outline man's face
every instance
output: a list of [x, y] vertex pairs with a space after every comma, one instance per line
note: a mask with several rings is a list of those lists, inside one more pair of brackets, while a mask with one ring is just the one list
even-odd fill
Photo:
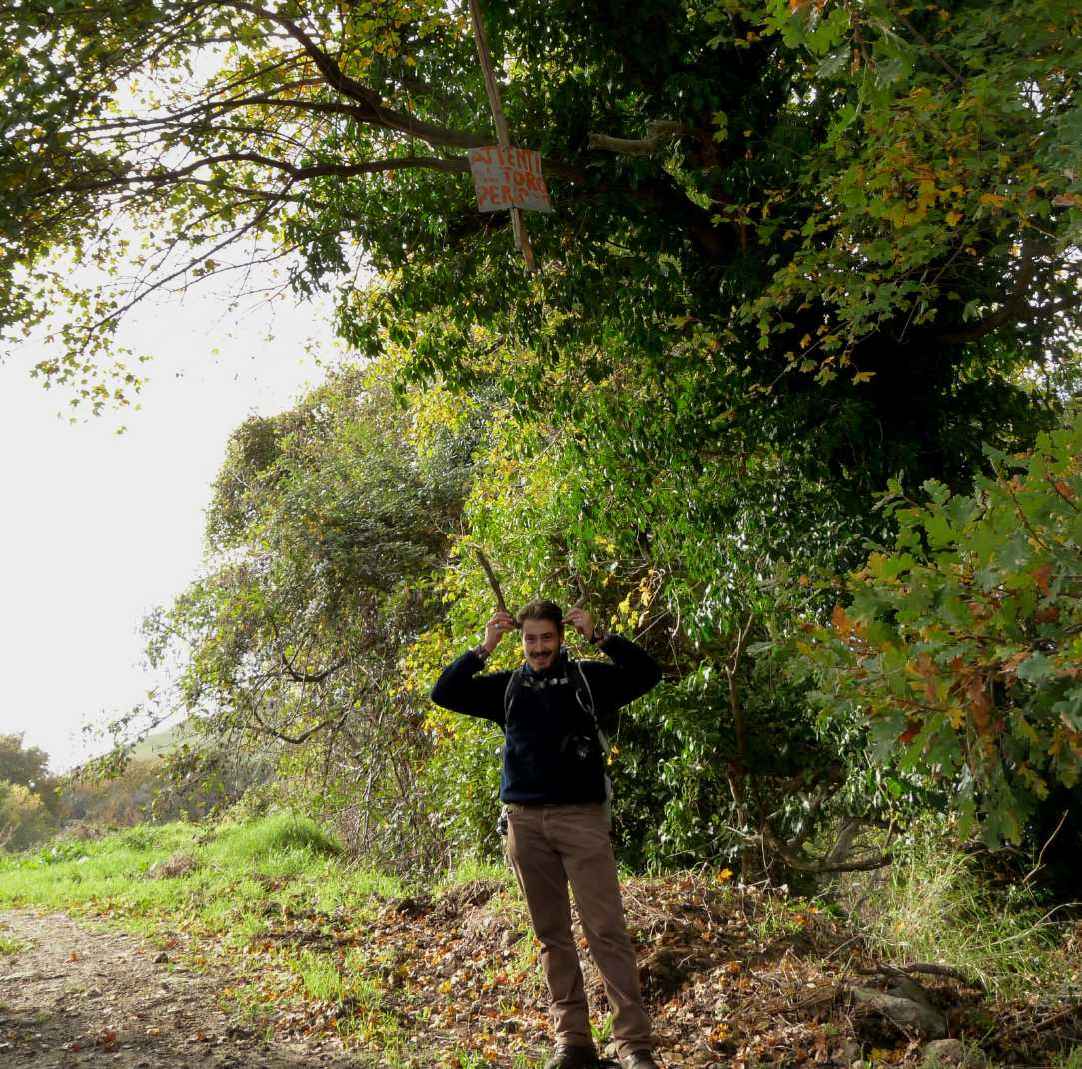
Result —
[[562, 639], [562, 630], [551, 620], [527, 620], [522, 623], [522, 642], [524, 654], [530, 667], [536, 671], [542, 671], [552, 666], [558, 655]]

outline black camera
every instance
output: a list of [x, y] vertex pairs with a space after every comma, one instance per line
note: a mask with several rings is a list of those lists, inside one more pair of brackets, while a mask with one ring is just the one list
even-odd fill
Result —
[[561, 749], [580, 761], [588, 759], [594, 751], [595, 747], [594, 739], [587, 735], [568, 735], [563, 741]]

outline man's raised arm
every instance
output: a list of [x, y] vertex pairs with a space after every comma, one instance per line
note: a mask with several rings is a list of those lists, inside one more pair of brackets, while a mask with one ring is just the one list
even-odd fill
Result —
[[509, 671], [480, 675], [489, 655], [506, 632], [514, 629], [515, 625], [508, 613], [500, 612], [487, 622], [484, 640], [480, 646], [465, 653], [445, 668], [432, 690], [431, 699], [438, 705], [451, 711], [491, 720], [502, 725], [504, 721], [504, 696], [510, 675]]
[[603, 692], [605, 702], [615, 710], [641, 697], [661, 683], [661, 668], [657, 661], [649, 655], [643, 647], [620, 635], [606, 635], [598, 639], [597, 647], [613, 663], [607, 664], [602, 661], [585, 661], [592, 687], [596, 678]]
[[585, 663], [591, 684], [598, 682], [603, 700], [614, 709], [627, 704], [651, 690], [662, 678], [661, 668], [651, 655], [634, 642], [618, 635], [603, 632], [595, 628], [591, 614], [576, 606], [568, 614], [567, 619], [581, 635], [610, 658], [611, 664], [592, 660]]

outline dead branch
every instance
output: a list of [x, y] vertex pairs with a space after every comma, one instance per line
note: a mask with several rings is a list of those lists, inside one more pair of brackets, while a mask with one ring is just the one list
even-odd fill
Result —
[[853, 970], [860, 975], [871, 976], [882, 976], [894, 979], [895, 981], [907, 979], [913, 973], [938, 976], [956, 980], [965, 986], [984, 992], [985, 986], [978, 980], [974, 980], [957, 968], [938, 963], [922, 963], [918, 962], [897, 966], [884, 963], [868, 968], [857, 967]]
[[797, 871], [822, 875], [845, 872], [870, 871], [893, 864], [893, 853], [887, 852], [847, 861], [832, 861], [828, 857], [816, 859], [800, 856], [794, 853], [787, 844], [781, 841], [768, 826], [764, 826], [762, 833], [762, 840], [773, 849], [786, 864]]
[[1043, 866], [1043, 860], [1046, 852], [1053, 841], [1057, 836], [1062, 828], [1071, 810], [1065, 809], [1060, 819], [1055, 828], [1040, 850], [1038, 857], [1035, 864], [1031, 870], [1024, 878], [1022, 882], [1024, 886], [1028, 885], [1032, 878], [1040, 871]]
[[588, 592], [585, 584], [581, 577], [576, 574], [574, 579], [579, 595], [573, 606], [577, 608], [582, 607], [588, 599]]

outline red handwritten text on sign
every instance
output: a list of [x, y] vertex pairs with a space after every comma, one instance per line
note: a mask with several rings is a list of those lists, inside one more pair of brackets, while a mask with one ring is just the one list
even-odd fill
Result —
[[541, 155], [533, 150], [517, 148], [484, 147], [469, 150], [468, 154], [480, 212], [486, 212], [515, 207], [551, 213], [552, 208], [541, 168]]

